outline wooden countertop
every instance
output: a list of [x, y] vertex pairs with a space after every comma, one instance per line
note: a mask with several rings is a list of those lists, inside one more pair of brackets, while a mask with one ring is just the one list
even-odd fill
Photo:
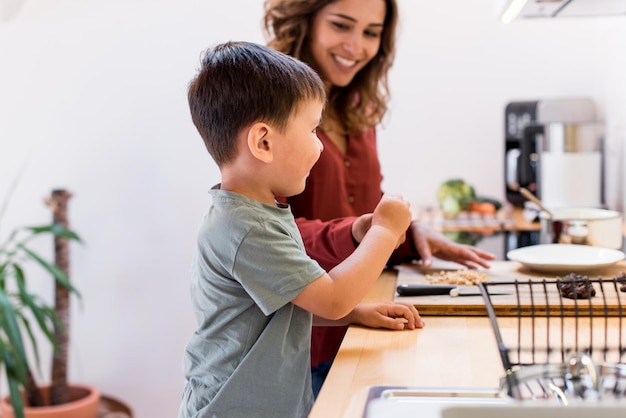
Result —
[[[504, 372], [493, 330], [488, 316], [425, 316], [426, 325], [423, 329], [398, 331], [372, 329], [356, 326], [349, 328], [333, 365], [308, 418], [362, 418], [369, 388], [378, 385], [405, 386], [428, 388], [497, 388]], [[397, 275], [396, 270], [386, 270], [363, 301], [392, 300], [395, 294]], [[513, 321], [509, 326], [514, 327], [515, 318], [506, 318], [505, 321]]]
[[[519, 307], [527, 312], [548, 312], [552, 315], [558, 315], [566, 312], [573, 316], [581, 302], [560, 297], [556, 284], [552, 283], [543, 288], [542, 283], [552, 281], [558, 277], [562, 278], [570, 271], [554, 272], [534, 272], [516, 261], [491, 261], [489, 269], [480, 272], [484, 281], [501, 283], [497, 287], [491, 286], [490, 291], [505, 293], [491, 297], [492, 304], [497, 316], [517, 316]], [[483, 298], [480, 294], [472, 297], [453, 297], [446, 294], [429, 296], [395, 296], [394, 300], [398, 302], [413, 303], [419, 310], [421, 315], [438, 316], [486, 316], [487, 312]], [[626, 294], [619, 291], [617, 287], [606, 285], [600, 287], [597, 283], [594, 287], [598, 297], [584, 302], [585, 309], [592, 309], [596, 315], [620, 316], [624, 311], [623, 305], [626, 305]], [[436, 281], [440, 274], [456, 274], [457, 264], [448, 264], [449, 272], [442, 272], [440, 268], [435, 267], [427, 269], [422, 268], [420, 264], [406, 264], [397, 267], [397, 284], [413, 285], [411, 284], [426, 285], [431, 284], [427, 276]], [[606, 280], [610, 280], [626, 270], [625, 263], [621, 262], [616, 264], [585, 271], [584, 274], [592, 280], [602, 277]], [[531, 290], [531, 285], [506, 285], [515, 281], [536, 283]], [[474, 286], [460, 286], [462, 290], [479, 290]], [[480, 273], [476, 271], [468, 271], [468, 274]]]
[[[447, 317], [425, 317], [426, 326], [422, 329], [397, 331], [371, 329], [355, 326], [350, 327], [309, 418], [361, 418], [369, 387], [377, 385], [400, 385], [430, 387], [457, 387], [496, 388], [503, 371], [492, 329], [487, 317]], [[396, 271], [385, 271], [367, 296], [365, 301], [382, 300], [391, 300], [394, 296], [396, 281]]]

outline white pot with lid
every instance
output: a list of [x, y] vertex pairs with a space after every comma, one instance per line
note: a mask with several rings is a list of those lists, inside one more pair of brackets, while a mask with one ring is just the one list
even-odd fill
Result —
[[621, 213], [616, 211], [596, 208], [566, 208], [552, 210], [552, 217], [545, 211], [540, 212], [540, 244], [560, 243], [567, 244], [578, 244], [615, 249], [621, 249], [623, 244], [623, 218]]

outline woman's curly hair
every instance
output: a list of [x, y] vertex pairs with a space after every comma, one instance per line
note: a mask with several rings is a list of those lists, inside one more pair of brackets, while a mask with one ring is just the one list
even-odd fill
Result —
[[[349, 85], [344, 87], [333, 87], [329, 93], [324, 117], [341, 122], [347, 133], [358, 133], [364, 131], [380, 122], [387, 110], [387, 104], [390, 98], [387, 75], [395, 57], [395, 35], [398, 19], [397, 0], [385, 0], [386, 12], [379, 50], [375, 56], [364, 68], [359, 71]], [[314, 17], [321, 9], [337, 0], [265, 0], [264, 30], [270, 47], [304, 61], [317, 70], [312, 59], [307, 37]]]

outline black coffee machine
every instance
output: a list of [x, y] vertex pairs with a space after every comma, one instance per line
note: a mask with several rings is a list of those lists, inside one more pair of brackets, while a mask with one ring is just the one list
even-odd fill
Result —
[[519, 193], [519, 187], [524, 187], [537, 196], [537, 155], [535, 145], [531, 138], [540, 130], [543, 124], [550, 122], [563, 122], [570, 123], [595, 121], [596, 114], [594, 102], [589, 99], [573, 98], [571, 99], [554, 99], [527, 101], [518, 101], [507, 104], [505, 111], [505, 193], [507, 201], [516, 206], [522, 206], [527, 199]]

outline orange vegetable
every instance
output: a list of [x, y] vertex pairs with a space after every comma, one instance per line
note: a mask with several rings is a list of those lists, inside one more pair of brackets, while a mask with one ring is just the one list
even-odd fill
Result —
[[468, 203], [467, 210], [471, 212], [477, 212], [486, 215], [491, 215], [496, 213], [496, 206], [490, 202], [472, 201]]

